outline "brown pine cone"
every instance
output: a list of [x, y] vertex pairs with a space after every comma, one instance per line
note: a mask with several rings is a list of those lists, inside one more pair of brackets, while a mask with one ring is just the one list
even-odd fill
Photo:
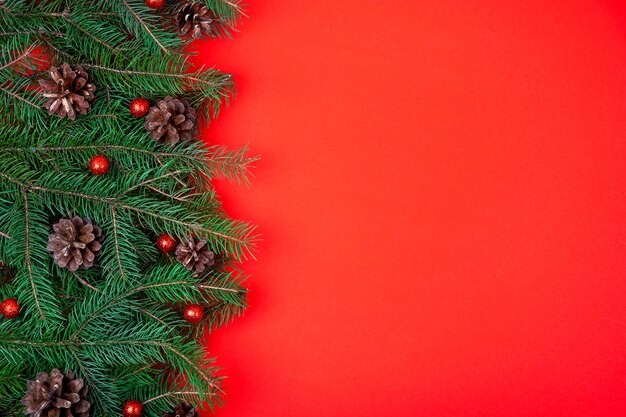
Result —
[[81, 66], [77, 66], [73, 67], [66, 63], [58, 67], [50, 67], [49, 74], [51, 79], [39, 81], [43, 96], [49, 99], [43, 104], [48, 110], [50, 115], [56, 113], [62, 118], [68, 117], [72, 120], [76, 118], [76, 113], [86, 114], [91, 107], [90, 102], [94, 100], [95, 85], [89, 82], [90, 80], [89, 74], [83, 70]]
[[190, 107], [187, 101], [177, 99], [167, 96], [150, 109], [149, 113], [146, 117], [145, 126], [150, 133], [150, 137], [163, 144], [174, 145], [181, 140], [188, 141], [192, 139], [196, 130], [196, 113], [194, 109]]
[[186, 3], [179, 12], [178, 19], [179, 33], [182, 35], [186, 35], [193, 29], [192, 37], [195, 39], [213, 38], [215, 34], [213, 24], [217, 22], [217, 18], [209, 8], [200, 3]]
[[53, 369], [49, 374], [42, 372], [37, 374], [36, 380], [29, 381], [27, 385], [28, 391], [21, 403], [26, 407], [24, 414], [34, 417], [88, 417], [91, 404], [86, 398], [89, 389], [84, 385], [84, 381], [75, 377], [73, 371], [68, 371], [64, 376], [59, 369]]
[[163, 412], [162, 417], [199, 417], [199, 414], [196, 409], [188, 404], [180, 402], [180, 404], [175, 406], [174, 410], [172, 412], [164, 413]]
[[207, 241], [193, 237], [194, 238], [183, 238], [176, 251], [177, 259], [183, 266], [197, 274], [203, 273], [207, 266], [211, 267], [214, 263], [215, 254], [207, 248]]
[[53, 225], [54, 233], [49, 236], [48, 250], [52, 252], [55, 263], [62, 268], [67, 268], [72, 271], [76, 271], [81, 267], [85, 269], [90, 268], [93, 264], [95, 259], [101, 252], [102, 243], [104, 239], [101, 229], [93, 224], [89, 218], [82, 218], [76, 215], [73, 219], [65, 218], [60, 219], [59, 222]]

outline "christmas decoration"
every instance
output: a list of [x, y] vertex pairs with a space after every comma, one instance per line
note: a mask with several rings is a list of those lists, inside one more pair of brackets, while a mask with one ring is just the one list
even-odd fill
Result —
[[157, 239], [157, 246], [160, 251], [164, 253], [168, 253], [172, 252], [176, 250], [177, 243], [175, 239], [166, 234], [161, 234]]
[[181, 140], [188, 141], [192, 139], [196, 130], [196, 113], [194, 109], [190, 107], [187, 101], [176, 99], [168, 96], [158, 102], [157, 105], [151, 108], [145, 122], [145, 127], [150, 133], [150, 137], [163, 144], [174, 145]]
[[135, 118], [140, 118], [148, 114], [150, 107], [148, 100], [141, 98], [137, 98], [132, 100], [129, 107], [131, 113]]
[[[238, 263], [254, 253], [256, 239], [253, 226], [227, 216], [210, 181], [218, 176], [245, 184], [252, 161], [244, 149], [230, 149], [193, 140], [199, 119], [212, 120], [236, 91], [232, 77], [217, 70], [190, 68], [188, 41], [181, 36], [178, 26], [179, 13], [186, 1], [168, 1], [157, 13], [140, 1], [0, 1], [0, 244], [0, 263], [10, 269], [0, 269], [0, 294], [18, 300], [19, 317], [9, 320], [0, 315], [0, 416], [48, 417], [122, 416], [126, 399], [144, 406], [144, 416], [159, 416], [181, 401], [211, 407], [220, 403], [222, 378], [203, 346], [204, 332], [236, 319], [246, 309], [246, 292]], [[214, 13], [212, 37], [220, 38], [243, 17], [239, 0], [205, 2]], [[202, 325], [190, 325], [183, 317], [186, 305], [198, 305], [203, 316]], [[186, 266], [174, 259], [179, 236], [196, 236], [181, 253]], [[111, 168], [103, 178], [104, 160], [95, 156], [106, 156]], [[210, 249], [228, 261], [217, 265]], [[157, 243], [160, 234], [166, 234], [175, 241]], [[162, 256], [162, 249], [172, 251], [172, 256]], [[180, 306], [180, 312], [172, 314], [172, 306]], [[68, 370], [74, 370], [81, 383]]]
[[15, 298], [8, 298], [0, 303], [0, 314], [8, 319], [12, 319], [18, 316], [20, 312], [20, 306], [18, 302]]
[[51, 67], [49, 70], [50, 79], [44, 79], [39, 81], [43, 96], [49, 99], [43, 104], [48, 110], [50, 114], [57, 113], [61, 118], [68, 117], [71, 119], [76, 119], [76, 113], [87, 114], [92, 105], [89, 103], [95, 99], [94, 92], [96, 88], [90, 81], [89, 74], [80, 66], [73, 67], [66, 63], [58, 67]]
[[107, 157], [103, 155], [95, 155], [89, 162], [89, 168], [91, 172], [95, 175], [103, 175], [107, 173], [110, 169], [110, 165], [109, 161]]
[[186, 35], [190, 32], [192, 32], [192, 37], [196, 39], [209, 38], [213, 37], [214, 35], [213, 25], [216, 19], [216, 17], [210, 9], [205, 5], [201, 3], [195, 3], [191, 4], [186, 4], [179, 13], [178, 18], [179, 31], [182, 35]]
[[195, 237], [183, 239], [176, 250], [177, 260], [188, 269], [198, 274], [202, 273], [207, 266], [212, 266], [214, 263], [215, 254], [208, 249], [206, 240], [202, 240]]
[[145, 0], [145, 5], [153, 9], [159, 9], [165, 5], [166, 1], [167, 0]]
[[82, 218], [75, 215], [72, 219], [66, 218], [59, 219], [59, 222], [53, 225], [54, 233], [49, 236], [48, 250], [52, 252], [55, 263], [62, 268], [67, 268], [72, 271], [76, 271], [80, 268], [88, 268], [92, 267], [96, 257], [100, 254], [104, 238], [101, 229], [93, 224], [89, 218]]
[[185, 306], [183, 314], [186, 320], [190, 323], [198, 323], [203, 319], [204, 315], [204, 311], [203, 307], [197, 304], [190, 304]]
[[143, 406], [141, 402], [136, 400], [129, 400], [125, 402], [123, 408], [122, 413], [124, 417], [141, 417], [143, 413]]
[[36, 417], [89, 417], [91, 404], [87, 398], [88, 389], [83, 380], [75, 377], [73, 371], [68, 371], [64, 374], [58, 369], [53, 369], [49, 374], [42, 372], [38, 373], [36, 379], [28, 382], [28, 392], [21, 402], [25, 407], [24, 414]]

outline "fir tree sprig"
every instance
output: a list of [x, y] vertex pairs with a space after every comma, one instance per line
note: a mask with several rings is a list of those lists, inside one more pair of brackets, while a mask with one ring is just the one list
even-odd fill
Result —
[[[256, 239], [253, 225], [228, 218], [209, 180], [219, 175], [247, 185], [251, 166], [257, 158], [247, 156], [246, 149], [230, 150], [217, 144], [206, 148], [200, 141], [167, 147], [148, 137], [143, 121], [128, 114], [129, 101], [140, 96], [154, 103], [167, 95], [187, 99], [209, 122], [236, 93], [232, 77], [213, 69], [190, 70], [186, 48], [190, 40], [181, 38], [175, 28], [178, 11], [186, 2], [173, 0], [161, 11], [150, 10], [142, 0], [91, 0], [71, 3], [64, 0], [0, 0], [0, 127], [0, 262], [16, 271], [11, 282], [0, 282], [0, 298], [17, 297], [23, 306], [19, 318], [0, 321], [0, 413], [13, 417], [22, 414], [26, 382], [40, 372], [54, 368], [71, 369], [90, 386], [91, 415], [117, 416], [124, 401], [132, 397], [144, 402], [146, 416], [157, 417], [180, 400], [211, 407], [220, 404], [220, 382], [213, 359], [207, 356], [202, 343], [203, 331], [227, 323], [244, 311], [247, 293], [242, 284], [245, 277], [234, 263], [253, 255]], [[56, 265], [46, 247], [55, 221], [77, 215], [90, 218], [106, 236], [94, 267], [73, 272]], [[38, 83], [48, 77], [48, 69], [66, 62], [85, 69], [96, 86], [95, 97], [88, 114], [71, 121], [48, 114]], [[155, 248], [155, 236], [164, 233], [181, 238], [191, 235], [204, 238], [220, 262], [201, 275], [188, 271], [171, 255], [164, 255]], [[216, 15], [214, 36], [228, 38], [245, 12], [237, 0], [204, 0], [204, 4]], [[181, 310], [187, 302], [205, 306], [205, 320], [193, 327], [182, 318]], [[94, 176], [87, 168], [89, 160], [95, 155], [105, 155], [113, 164], [106, 176]]]

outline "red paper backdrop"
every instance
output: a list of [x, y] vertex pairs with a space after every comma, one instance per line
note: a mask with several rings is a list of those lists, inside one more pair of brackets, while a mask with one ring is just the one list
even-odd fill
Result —
[[252, 153], [262, 155], [250, 190], [221, 180], [217, 185], [231, 214], [258, 223], [264, 236], [257, 262], [247, 262], [251, 307], [244, 318], [213, 334], [209, 347], [226, 373], [227, 408], [217, 411], [218, 417], [449, 416], [626, 416], [626, 172], [626, 6], [622, 0], [527, 0], [523, 1], [383, 0], [250, 0], [249, 15], [234, 40], [201, 42], [198, 61], [233, 73], [240, 85], [239, 97], [206, 134], [208, 142], [238, 146], [250, 143]]

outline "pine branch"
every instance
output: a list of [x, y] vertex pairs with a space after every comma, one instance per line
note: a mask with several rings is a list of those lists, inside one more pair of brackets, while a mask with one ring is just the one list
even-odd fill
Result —
[[166, 53], [170, 52], [159, 40], [153, 33], [150, 29], [148, 25], [133, 9], [126, 0], [121, 0], [124, 5], [130, 13], [144, 29], [149, 35], [158, 45], [162, 50]]
[[24, 235], [25, 243], [24, 249], [25, 255], [26, 265], [34, 298], [35, 305], [42, 321], [46, 321], [46, 318], [40, 303], [39, 300], [37, 289], [34, 282], [33, 275], [31, 257], [30, 250], [30, 216], [29, 203], [28, 190], [24, 188], [23, 193], [24, 201], [25, 223], [25, 237]]
[[[187, 100], [197, 112], [198, 120], [214, 118], [236, 93], [231, 76], [212, 69], [189, 72], [191, 66], [184, 48], [190, 43], [179, 36], [176, 18], [184, 0], [171, 0], [160, 13], [146, 7], [143, 0], [89, 0], [69, 4], [66, 0], [0, 0], [0, 109], [0, 189], [0, 258], [5, 266], [16, 270], [10, 282], [0, 275], [0, 293], [15, 296], [24, 307], [16, 320], [0, 320], [0, 413], [16, 417], [21, 411], [25, 384], [40, 372], [55, 368], [73, 370], [89, 387], [93, 415], [114, 417], [125, 399], [138, 398], [146, 405], [146, 417], [157, 417], [175, 401], [218, 404], [222, 392], [213, 362], [194, 338], [201, 338], [203, 329], [230, 321], [245, 309], [247, 292], [233, 262], [252, 256], [255, 242], [254, 227], [226, 216], [210, 180], [218, 175], [246, 185], [254, 159], [244, 149], [230, 150], [220, 146], [204, 147], [199, 141], [185, 142], [168, 149], [149, 138], [143, 122], [128, 114], [130, 100], [142, 96], [154, 104], [167, 95]], [[103, 231], [104, 240], [92, 267], [74, 272], [60, 267], [47, 249], [51, 227], [59, 218], [88, 217]], [[50, 77], [48, 69], [64, 63], [83, 66], [96, 89], [89, 113], [72, 121], [48, 113], [39, 82]], [[160, 253], [155, 244], [155, 237], [163, 233], [180, 238], [193, 235], [205, 240], [220, 262], [200, 277], [185, 269], [172, 255]], [[245, 14], [238, 0], [202, 0], [214, 13], [214, 38], [227, 37], [237, 21]], [[179, 306], [192, 302], [205, 307], [205, 321], [191, 327], [184, 319]], [[112, 169], [104, 176], [93, 176], [88, 169], [89, 160], [98, 153], [110, 159]], [[157, 363], [167, 365], [160, 370], [152, 366]]]

